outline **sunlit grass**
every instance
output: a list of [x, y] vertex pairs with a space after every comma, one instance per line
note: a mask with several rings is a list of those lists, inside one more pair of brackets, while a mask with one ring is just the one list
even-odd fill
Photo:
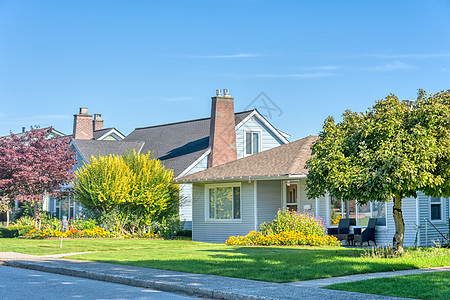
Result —
[[59, 249], [59, 240], [42, 240], [0, 239], [0, 251], [8, 251], [40, 255], [51, 254], [96, 251], [100, 252], [71, 256], [71, 258], [160, 269], [235, 277], [276, 282], [285, 282], [332, 277], [356, 274], [409, 269], [450, 265], [450, 249], [442, 249], [408, 250], [403, 257], [393, 258], [375, 258], [364, 256], [361, 249], [336, 248], [328, 247], [251, 247], [229, 246], [221, 244], [201, 243], [184, 240], [167, 241], [163, 240], [143, 240], [95, 239], [63, 240], [63, 249]]
[[421, 299], [449, 299], [450, 295], [450, 272], [442, 272], [440, 273], [431, 273], [419, 274], [386, 278], [380, 278], [332, 285], [327, 287], [329, 289], [333, 289], [357, 292], [383, 295], [390, 296], [410, 298]]

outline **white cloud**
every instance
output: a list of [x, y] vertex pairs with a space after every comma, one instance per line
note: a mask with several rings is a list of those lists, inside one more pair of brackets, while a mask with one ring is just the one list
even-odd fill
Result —
[[400, 61], [395, 61], [391, 63], [387, 63], [381, 66], [379, 66], [368, 68], [368, 70], [379, 71], [386, 71], [405, 70], [409, 70], [414, 69], [414, 67], [408, 64], [404, 63]]

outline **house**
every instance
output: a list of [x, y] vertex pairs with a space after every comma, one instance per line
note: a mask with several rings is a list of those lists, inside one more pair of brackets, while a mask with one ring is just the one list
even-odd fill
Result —
[[[228, 90], [217, 90], [216, 95], [212, 100], [211, 117], [184, 121], [173, 123], [137, 128], [126, 137], [114, 128], [103, 129], [103, 121], [100, 114], [89, 115], [87, 108], [80, 108], [79, 114], [74, 115], [74, 128], [71, 149], [76, 152], [78, 163], [75, 169], [88, 162], [91, 156], [116, 154], [121, 155], [125, 152], [133, 149], [140, 153], [151, 151], [154, 156], [174, 171], [174, 176], [179, 177], [197, 172], [229, 161], [248, 156], [288, 143], [289, 135], [277, 129], [255, 109], [234, 113], [234, 98], [230, 96]], [[181, 198], [180, 209], [180, 218], [185, 221], [185, 229], [191, 229], [192, 217], [192, 184], [181, 184], [180, 189]], [[62, 202], [52, 198], [49, 202], [49, 210], [57, 216], [65, 215], [73, 217], [82, 213], [82, 207], [73, 199], [66, 199]]]
[[[75, 170], [82, 166], [83, 164], [88, 163], [91, 156], [115, 154], [121, 154], [130, 149], [137, 149], [142, 148], [142, 143], [125, 143], [121, 141], [126, 137], [114, 127], [108, 128], [103, 128], [103, 120], [101, 114], [90, 115], [87, 108], [81, 107], [79, 113], [74, 115], [74, 120], [73, 133], [64, 137], [71, 137], [70, 150], [76, 153], [77, 164], [74, 169]], [[82, 206], [78, 204], [76, 200], [70, 197], [60, 200], [50, 197], [46, 197], [43, 205], [43, 209], [51, 213], [57, 217], [67, 216], [68, 218], [75, 217], [82, 214]]]
[[[229, 161], [248, 156], [288, 143], [289, 135], [277, 129], [255, 109], [234, 113], [234, 98], [230, 96], [228, 90], [216, 90], [216, 96], [212, 98], [211, 117], [153, 126], [137, 128], [125, 138], [123, 142], [145, 142], [141, 152], [146, 153], [150, 150], [155, 158], [159, 159], [169, 168], [173, 169], [176, 178], [191, 174]], [[191, 229], [192, 217], [192, 185], [188, 183], [180, 185], [181, 200], [180, 209], [181, 220], [186, 220], [185, 229]]]
[[[395, 231], [395, 227], [392, 215], [393, 203], [375, 202], [359, 206], [357, 201], [343, 201], [327, 196], [315, 199], [308, 198], [306, 191], [306, 178], [308, 174], [305, 164], [311, 153], [310, 147], [317, 139], [316, 135], [308, 137], [247, 157], [236, 160], [195, 173], [177, 178], [176, 182], [183, 184], [191, 183], [193, 192], [192, 215], [193, 240], [207, 242], [223, 242], [230, 236], [245, 235], [252, 230], [256, 231], [261, 223], [273, 220], [280, 208], [301, 211], [308, 211], [324, 219], [328, 227], [336, 226], [332, 221], [338, 216], [357, 219], [354, 227], [366, 227], [370, 218], [377, 218], [376, 239], [379, 244], [391, 244]], [[450, 202], [448, 198], [432, 198], [418, 191], [417, 198], [406, 198], [402, 200], [405, 229], [404, 246], [414, 246], [417, 238], [417, 244], [423, 246], [433, 245], [433, 240], [442, 239], [438, 231], [445, 235], [449, 233]]]

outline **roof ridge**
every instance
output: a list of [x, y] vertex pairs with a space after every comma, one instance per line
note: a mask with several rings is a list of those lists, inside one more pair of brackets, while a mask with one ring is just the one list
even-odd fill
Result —
[[[133, 130], [138, 130], [145, 129], [154, 128], [172, 125], [179, 124], [187, 123], [192, 122], [201, 121], [211, 119], [211, 117], [207, 117], [205, 118], [194, 119], [188, 120], [175, 122], [163, 124], [149, 126], [143, 127], [137, 127]], [[246, 111], [236, 112], [234, 113], [235, 115], [240, 114], [248, 113], [256, 109], [252, 109]]]

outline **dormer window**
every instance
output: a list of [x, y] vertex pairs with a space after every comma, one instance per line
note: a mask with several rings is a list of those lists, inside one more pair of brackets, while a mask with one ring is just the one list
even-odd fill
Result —
[[248, 155], [255, 154], [260, 152], [260, 146], [261, 140], [260, 135], [261, 133], [257, 131], [246, 131], [245, 136], [245, 155]]

